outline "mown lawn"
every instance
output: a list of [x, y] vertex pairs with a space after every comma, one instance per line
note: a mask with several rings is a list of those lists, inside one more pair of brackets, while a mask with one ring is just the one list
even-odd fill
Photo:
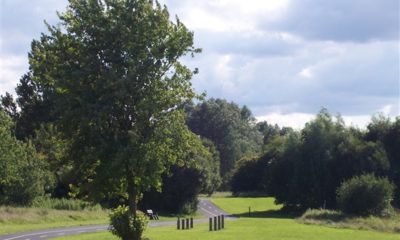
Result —
[[[215, 232], [208, 232], [208, 224], [203, 224], [195, 225], [195, 228], [191, 230], [176, 230], [174, 226], [168, 227], [149, 228], [145, 233], [145, 237], [154, 240], [221, 240], [263, 239], [296, 240], [396, 240], [400, 240], [400, 234], [383, 233], [371, 231], [332, 228], [328, 227], [313, 225], [305, 225], [297, 222], [289, 216], [282, 214], [279, 210], [280, 206], [275, 205], [272, 198], [231, 198], [213, 198], [212, 201], [226, 211], [241, 216], [238, 220], [227, 221], [225, 230]], [[59, 240], [68, 240], [72, 239], [85, 240], [114, 240], [118, 239], [106, 231], [101, 233], [89, 234], [59, 238]], [[251, 209], [250, 218], [248, 215], [249, 206]]]

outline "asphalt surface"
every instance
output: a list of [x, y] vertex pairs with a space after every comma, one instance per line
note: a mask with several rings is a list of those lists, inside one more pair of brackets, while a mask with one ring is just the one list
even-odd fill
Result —
[[[61, 237], [69, 235], [74, 235], [79, 234], [90, 233], [107, 230], [109, 226], [107, 225], [92, 225], [90, 226], [80, 226], [74, 227], [58, 228], [50, 229], [19, 233], [12, 234], [0, 236], [0, 240], [41, 240], [54, 238]], [[234, 218], [229, 216], [229, 214], [225, 212], [221, 209], [208, 200], [199, 200], [198, 210], [207, 218], [198, 219], [194, 219], [194, 222], [197, 223], [207, 222], [209, 217], [221, 215], [225, 215], [229, 218]], [[157, 222], [152, 220], [149, 224], [150, 227], [170, 226], [176, 224], [176, 221]]]

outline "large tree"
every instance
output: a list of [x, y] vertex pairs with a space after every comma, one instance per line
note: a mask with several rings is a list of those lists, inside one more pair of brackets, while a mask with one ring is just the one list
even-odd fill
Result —
[[187, 158], [185, 149], [193, 149], [192, 145], [201, 146], [200, 142], [185, 126], [185, 115], [182, 110], [184, 103], [196, 96], [190, 82], [193, 72], [179, 62], [180, 57], [188, 54], [192, 55], [200, 50], [193, 47], [193, 34], [178, 19], [171, 21], [166, 7], [149, 0], [70, 0], [66, 12], [59, 15], [61, 22], [58, 26], [48, 26], [49, 33], [41, 36], [40, 40], [33, 41], [29, 59], [32, 76], [32, 81], [47, 89], [45, 98], [52, 99], [58, 127], [71, 142], [70, 155], [85, 181], [89, 195], [101, 197], [115, 193], [127, 195], [131, 214], [136, 216], [137, 202], [143, 191], [153, 187], [160, 188], [162, 175], [170, 165]]
[[225, 181], [225, 188], [229, 180], [236, 162], [243, 157], [256, 155], [260, 152], [262, 144], [262, 137], [259, 131], [257, 131], [255, 120], [251, 112], [246, 106], [240, 107], [236, 104], [232, 102], [230, 103], [222, 99], [210, 99], [194, 106], [187, 106], [188, 118], [188, 124], [192, 131], [212, 141], [220, 153], [220, 172]]

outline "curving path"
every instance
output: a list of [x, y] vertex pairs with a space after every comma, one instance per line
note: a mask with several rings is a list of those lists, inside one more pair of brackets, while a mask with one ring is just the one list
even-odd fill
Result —
[[[0, 236], [0, 240], [41, 240], [48, 239], [70, 235], [80, 234], [87, 233], [91, 233], [99, 231], [104, 231], [108, 229], [108, 225], [93, 225], [89, 226], [82, 226], [62, 228], [58, 228], [43, 230], [32, 231], [30, 232], [18, 233]], [[198, 205], [198, 209], [206, 218], [199, 219], [194, 219], [194, 222], [198, 223], [207, 222], [209, 217], [220, 215], [226, 215], [230, 219], [229, 214], [225, 212], [221, 209], [208, 200], [200, 200]], [[159, 222], [155, 221], [151, 221], [149, 224], [150, 227], [171, 226], [176, 224], [176, 221]]]

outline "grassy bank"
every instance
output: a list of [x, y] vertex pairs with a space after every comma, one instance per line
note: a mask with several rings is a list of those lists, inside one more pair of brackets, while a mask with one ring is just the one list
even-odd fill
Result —
[[0, 207], [0, 235], [5, 234], [26, 231], [59, 227], [86, 225], [99, 224], [108, 224], [108, 212], [100, 209], [94, 210], [81, 210], [77, 211], [71, 210], [60, 210], [44, 208], [33, 208], [11, 207]]
[[387, 217], [377, 217], [373, 216], [365, 217], [360, 217], [348, 215], [342, 213], [338, 211], [326, 210], [309, 210], [301, 216], [298, 220], [298, 222], [306, 224], [322, 225], [331, 227], [340, 228], [345, 228], [367, 230], [372, 230], [384, 232], [400, 233], [400, 214], [397, 213]]

